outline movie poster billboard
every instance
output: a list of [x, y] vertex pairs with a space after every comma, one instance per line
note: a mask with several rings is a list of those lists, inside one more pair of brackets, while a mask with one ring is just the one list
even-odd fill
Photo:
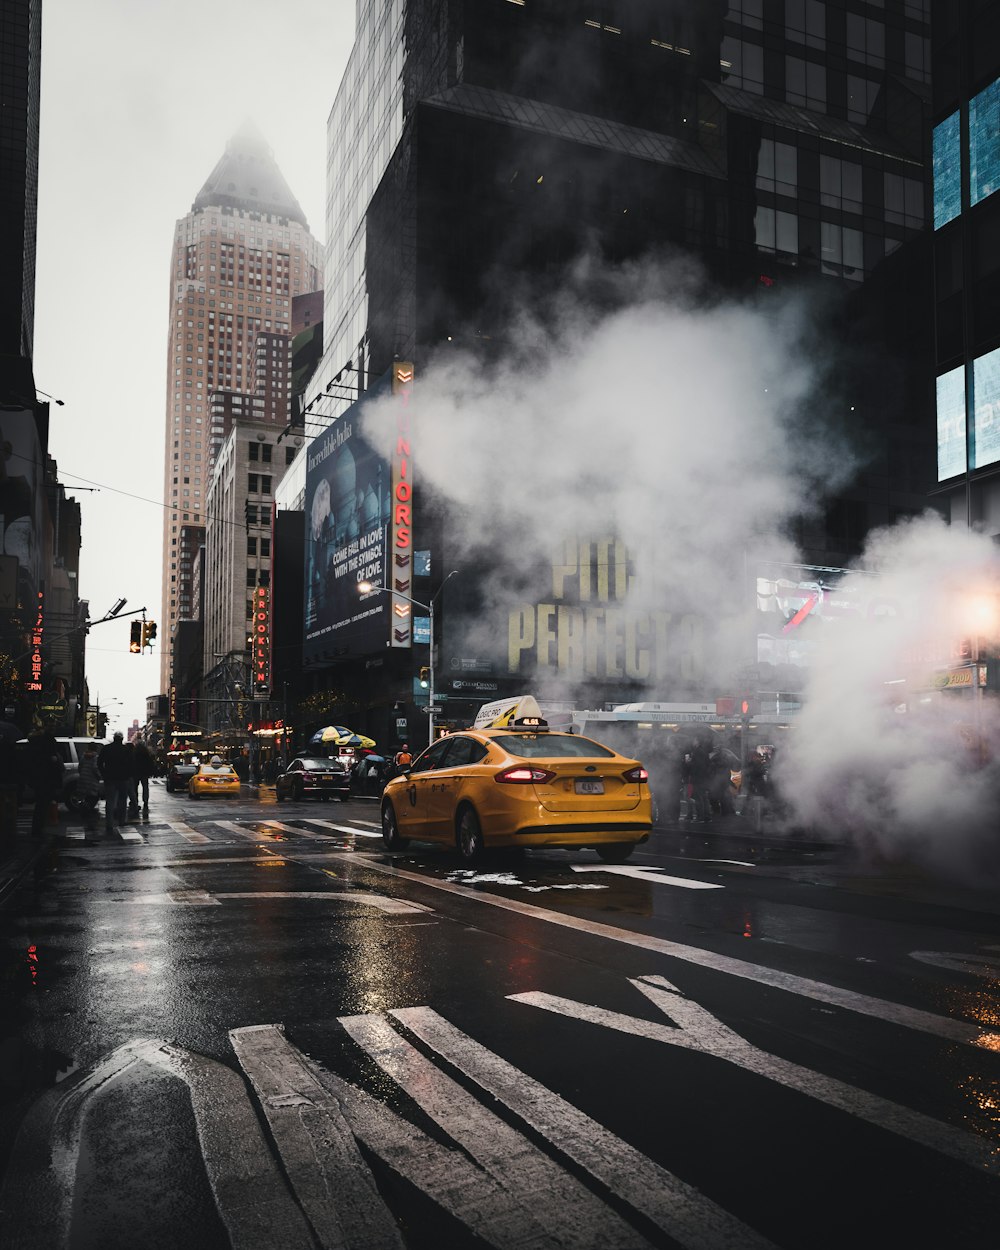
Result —
[[358, 583], [366, 580], [381, 586], [389, 585], [389, 535], [392, 519], [393, 466], [389, 459], [377, 453], [365, 436], [365, 413], [372, 401], [391, 393], [391, 379], [388, 374], [308, 446], [305, 511], [306, 561], [303, 659], [306, 664], [317, 664], [382, 650], [389, 635], [390, 597], [383, 593], [359, 594]]

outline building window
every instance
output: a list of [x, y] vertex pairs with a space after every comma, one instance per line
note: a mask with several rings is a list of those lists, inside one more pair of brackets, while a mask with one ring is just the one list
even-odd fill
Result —
[[820, 0], [785, 0], [785, 14], [786, 36], [791, 40], [819, 49], [826, 48], [826, 5]]
[[255, 472], [248, 474], [248, 493], [258, 493], [258, 476]]
[[259, 444], [252, 440], [249, 444], [249, 461], [259, 461]]
[[860, 164], [827, 156], [820, 156], [820, 183], [821, 203], [827, 206], [859, 214], [863, 211], [862, 202], [862, 168]]
[[884, 178], [885, 221], [894, 224], [899, 224], [918, 229], [924, 225], [923, 184], [917, 180], [886, 172]]
[[796, 104], [818, 111], [826, 111], [826, 68], [822, 65], [794, 57], [786, 57], [786, 98], [789, 103]]
[[761, 251], [782, 253], [792, 256], [798, 256], [798, 219], [796, 215], [764, 206], [758, 206], [755, 216], [755, 239], [757, 248]]
[[862, 62], [870, 67], [882, 69], [885, 64], [885, 28], [882, 21], [849, 13], [846, 16], [847, 50], [849, 59]]
[[291, 464], [295, 458], [296, 450], [294, 447], [285, 447], [285, 465], [287, 466]]
[[877, 82], [859, 76], [847, 75], [847, 113], [849, 121], [865, 126], [869, 124], [878, 94], [879, 86]]
[[256, 556], [257, 552], [257, 539], [254, 537], [247, 537], [247, 556]]
[[271, 487], [272, 479], [270, 475], [261, 475], [260, 480], [260, 493], [267, 495], [271, 494]]
[[268, 443], [261, 444], [261, 460], [265, 463], [270, 463], [272, 460], [272, 445]]
[[772, 193], [794, 197], [797, 193], [797, 150], [794, 146], [769, 139], [761, 139], [756, 182], [758, 188]]
[[758, 94], [763, 94], [764, 72], [763, 48], [759, 45], [726, 36], [722, 41], [720, 53], [722, 74], [722, 82]]
[[863, 232], [827, 222], [821, 222], [821, 267], [823, 272], [857, 281], [863, 279]]

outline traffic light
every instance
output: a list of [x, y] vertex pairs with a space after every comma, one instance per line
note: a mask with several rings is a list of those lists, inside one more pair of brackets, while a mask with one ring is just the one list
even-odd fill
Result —
[[157, 628], [155, 621], [143, 621], [141, 625], [141, 647], [144, 649], [147, 645], [151, 645], [156, 636]]
[[129, 648], [130, 653], [137, 654], [142, 652], [143, 640], [142, 634], [143, 628], [142, 623], [138, 620], [131, 621], [130, 644]]
[[429, 685], [429, 677], [430, 671], [428, 666], [422, 666], [419, 671], [419, 678], [420, 684], [423, 688], [427, 688]]

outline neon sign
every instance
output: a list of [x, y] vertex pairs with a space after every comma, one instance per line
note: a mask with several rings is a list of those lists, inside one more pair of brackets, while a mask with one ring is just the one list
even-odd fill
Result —
[[393, 365], [392, 391], [398, 402], [396, 406], [396, 440], [392, 457], [392, 514], [390, 530], [390, 557], [388, 572], [392, 601], [390, 647], [409, 648], [412, 644], [412, 630], [409, 595], [412, 582], [413, 554], [412, 506], [413, 484], [411, 449], [411, 406], [414, 371], [412, 363], [398, 362]]
[[26, 687], [28, 691], [40, 693], [43, 687], [43, 664], [41, 652], [44, 629], [44, 592], [40, 591], [37, 594], [36, 619], [31, 632], [30, 674]]
[[270, 685], [270, 642], [269, 591], [267, 587], [259, 586], [254, 589], [253, 598], [252, 657], [254, 690], [256, 694], [267, 693]]

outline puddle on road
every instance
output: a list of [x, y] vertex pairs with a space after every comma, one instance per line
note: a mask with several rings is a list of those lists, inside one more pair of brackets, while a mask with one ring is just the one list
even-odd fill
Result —
[[556, 884], [552, 883], [530, 884], [512, 872], [483, 873], [472, 870], [454, 870], [445, 874], [445, 879], [458, 884], [468, 885], [493, 884], [519, 887], [528, 892], [542, 892], [550, 890], [607, 890], [609, 886], [592, 883], [584, 883]]

